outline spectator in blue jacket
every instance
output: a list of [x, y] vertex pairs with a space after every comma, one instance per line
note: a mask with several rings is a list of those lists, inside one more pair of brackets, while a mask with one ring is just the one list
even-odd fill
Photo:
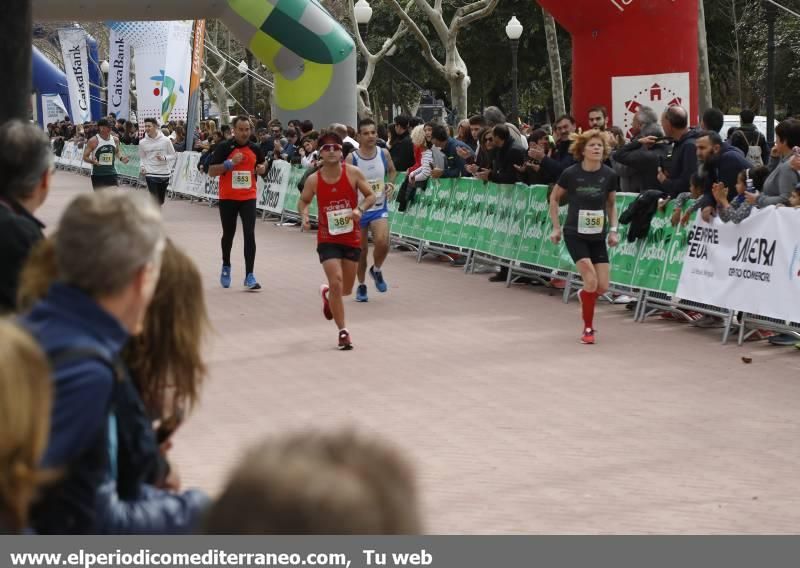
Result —
[[99, 192], [80, 196], [67, 207], [61, 219], [54, 254], [59, 280], [22, 320], [23, 325], [35, 336], [51, 362], [55, 394], [49, 442], [42, 465], [64, 472], [60, 480], [46, 491], [33, 509], [32, 524], [36, 532], [52, 534], [111, 533], [178, 533], [192, 531], [206, 497], [194, 494], [175, 495], [146, 485], [134, 501], [123, 499], [117, 492], [116, 460], [111, 460], [121, 438], [117, 429], [125, 427], [116, 410], [129, 394], [126, 370], [119, 355], [131, 335], [140, 332], [159, 277], [165, 238], [160, 214], [154, 202], [145, 195]]
[[447, 128], [441, 125], [435, 125], [432, 131], [432, 143], [442, 151], [445, 161], [444, 168], [436, 168], [432, 170], [431, 176], [435, 178], [447, 178], [468, 177], [471, 175], [466, 169], [466, 160], [460, 155], [459, 150], [466, 155], [474, 157], [474, 153], [468, 145], [454, 138], [449, 136]]

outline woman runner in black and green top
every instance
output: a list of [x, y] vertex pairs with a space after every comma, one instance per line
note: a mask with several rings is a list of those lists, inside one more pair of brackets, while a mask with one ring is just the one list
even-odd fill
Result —
[[615, 198], [617, 185], [617, 177], [614, 171], [603, 163], [610, 156], [610, 147], [604, 134], [596, 129], [574, 136], [570, 151], [578, 163], [564, 170], [552, 192], [550, 199], [550, 215], [553, 225], [553, 229], [550, 240], [557, 245], [563, 236], [559, 220], [559, 204], [566, 195], [568, 199], [568, 210], [563, 232], [565, 244], [581, 275], [583, 287], [577, 295], [581, 303], [584, 328], [581, 340], [585, 344], [593, 344], [595, 340], [595, 331], [593, 327], [594, 310], [597, 297], [605, 293], [609, 285], [609, 260], [606, 245], [613, 247], [619, 243]]

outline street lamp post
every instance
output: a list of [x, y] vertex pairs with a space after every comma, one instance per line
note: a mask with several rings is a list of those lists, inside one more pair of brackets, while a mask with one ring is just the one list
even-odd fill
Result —
[[[359, 33], [363, 41], [366, 42], [366, 38], [368, 31], [368, 25], [374, 11], [366, 0], [359, 0], [354, 7], [355, 18]], [[358, 74], [360, 77], [363, 73], [363, 57], [358, 57]]]
[[775, 87], [775, 24], [777, 13], [775, 5], [765, 1], [764, 3], [766, 12], [767, 28], [767, 90], [766, 94], [767, 136], [767, 141], [770, 146], [774, 143], [774, 127], [775, 105], [774, 97]]
[[[389, 122], [393, 122], [394, 116], [394, 74], [390, 72], [390, 81], [389, 114]], [[397, 45], [395, 44], [387, 51], [386, 56], [389, 57], [393, 56], [397, 50]]]
[[[244, 76], [248, 74], [250, 67], [246, 61], [243, 60], [238, 64], [237, 69], [240, 74]], [[251, 101], [247, 100], [245, 101], [247, 105], [246, 112], [250, 113], [252, 108]], [[248, 89], [248, 96], [250, 94]]]
[[110, 65], [107, 60], [103, 60], [99, 66], [101, 73], [101, 78], [103, 83], [102, 87], [104, 94], [105, 111], [104, 116], [108, 117], [109, 111], [109, 97], [108, 80], [108, 76], [110, 69]]
[[512, 16], [505, 28], [506, 34], [510, 41], [512, 54], [512, 122], [516, 123], [518, 118], [518, 69], [517, 64], [519, 40], [523, 32], [523, 27], [516, 17]]

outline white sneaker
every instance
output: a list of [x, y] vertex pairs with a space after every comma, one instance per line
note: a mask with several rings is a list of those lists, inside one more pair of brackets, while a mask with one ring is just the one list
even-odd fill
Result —
[[633, 297], [626, 295], [620, 295], [615, 298], [614, 297], [613, 303], [616, 304], [627, 304], [631, 302], [638, 300], [634, 297]]

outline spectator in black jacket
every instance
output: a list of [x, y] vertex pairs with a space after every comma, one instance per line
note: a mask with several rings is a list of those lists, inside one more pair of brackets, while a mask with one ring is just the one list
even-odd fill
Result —
[[43, 204], [48, 194], [54, 168], [53, 155], [46, 134], [33, 124], [15, 120], [6, 123], [0, 129], [0, 170], [3, 174], [0, 180], [0, 313], [15, 311], [19, 273], [33, 246], [44, 237], [42, 231], [44, 226], [33, 214]]
[[660, 189], [661, 186], [657, 178], [659, 167], [665, 161], [671, 150], [671, 143], [667, 140], [659, 140], [653, 145], [643, 145], [640, 140], [651, 136], [657, 139], [663, 138], [663, 132], [658, 122], [658, 115], [651, 109], [647, 107], [641, 107], [634, 117], [632, 130], [637, 134], [634, 140], [624, 145], [614, 153], [614, 162], [623, 168], [615, 167], [615, 171], [620, 175], [621, 191], [639, 193], [651, 189]]
[[[698, 133], [689, 128], [688, 113], [683, 107], [676, 105], [668, 108], [662, 115], [661, 124], [666, 136], [674, 141], [672, 153], [660, 168], [657, 177], [663, 191], [673, 198], [681, 193], [689, 191], [691, 175], [697, 172], [697, 158], [695, 144]], [[640, 138], [640, 143], [650, 147], [658, 141], [654, 136]]]
[[435, 125], [432, 130], [432, 141], [433, 145], [440, 149], [444, 157], [444, 168], [434, 168], [430, 176], [436, 178], [454, 178], [464, 176], [469, 177], [470, 173], [466, 168], [466, 160], [459, 154], [458, 149], [462, 148], [469, 151], [469, 155], [474, 157], [471, 153], [471, 149], [465, 144], [452, 137], [449, 136], [447, 128], [441, 125]]
[[696, 140], [696, 148], [698, 161], [702, 163], [702, 167], [707, 179], [701, 207], [712, 206], [716, 203], [712, 191], [713, 184], [722, 183], [728, 188], [729, 194], [728, 200], [733, 200], [736, 195], [736, 187], [737, 179], [741, 171], [749, 169], [751, 165], [741, 150], [723, 141], [719, 133], [712, 131], [707, 131], [699, 134]]
[[557, 137], [555, 148], [549, 157], [545, 156], [535, 156], [535, 159], [540, 159], [542, 168], [546, 173], [547, 177], [557, 181], [563, 171], [576, 163], [574, 158], [569, 150], [572, 143], [572, 136], [576, 130], [576, 123], [574, 118], [569, 115], [564, 115], [559, 117], [555, 124], [555, 130]]
[[557, 178], [550, 175], [550, 172], [542, 167], [542, 160], [549, 157], [551, 152], [549, 137], [545, 131], [541, 129], [537, 129], [532, 132], [529, 137], [529, 147], [524, 164], [516, 168], [520, 173], [520, 180], [527, 185], [549, 184], [557, 182]]
[[414, 145], [410, 138], [409, 125], [409, 117], [401, 115], [396, 117], [394, 126], [395, 134], [392, 138], [390, 150], [390, 155], [398, 172], [405, 172], [415, 164], [414, 151]]
[[492, 167], [491, 171], [477, 174], [476, 177], [496, 183], [507, 184], [515, 184], [519, 179], [519, 172], [517, 167], [522, 166], [525, 160], [526, 153], [515, 145], [508, 128], [505, 124], [499, 124], [494, 126], [492, 131], [495, 148], [492, 163]]

